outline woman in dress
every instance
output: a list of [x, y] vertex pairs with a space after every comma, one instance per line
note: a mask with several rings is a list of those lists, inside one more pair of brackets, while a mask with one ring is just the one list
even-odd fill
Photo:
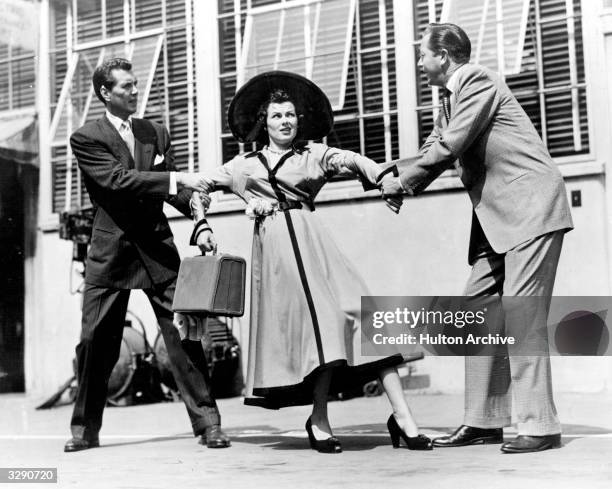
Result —
[[[320, 140], [330, 132], [333, 125], [333, 113], [327, 97], [314, 83], [296, 74], [276, 71], [255, 76], [240, 89], [230, 104], [228, 118], [233, 135], [241, 142], [259, 141], [263, 149], [237, 156], [223, 166], [204, 174], [210, 181], [210, 191], [228, 189], [247, 203], [247, 213], [255, 219], [251, 268], [250, 338], [249, 348], [246, 404], [276, 409], [286, 406], [313, 404], [313, 411], [306, 424], [311, 447], [321, 452], [341, 453], [341, 442], [333, 436], [327, 413], [328, 396], [379, 377], [394, 411], [387, 422], [393, 446], [397, 448], [401, 437], [410, 449], [427, 450], [433, 448], [430, 439], [420, 434], [404, 396], [397, 368], [404, 361], [400, 354], [383, 358], [361, 357], [360, 352], [360, 297], [369, 294], [364, 282], [344, 256], [314, 211], [313, 201], [324, 184], [337, 174], [353, 174], [374, 185], [381, 171], [374, 161], [353, 152], [334, 148], [318, 143], [300, 144], [299, 141]], [[217, 247], [212, 234], [196, 227], [192, 239], [203, 251]], [[196, 223], [204, 217], [204, 208], [195, 199]], [[397, 212], [402, 202], [396, 198], [387, 201], [387, 205]]]

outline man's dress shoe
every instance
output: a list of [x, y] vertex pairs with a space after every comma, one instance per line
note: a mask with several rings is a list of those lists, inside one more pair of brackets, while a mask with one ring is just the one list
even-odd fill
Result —
[[496, 428], [488, 429], [473, 427], [465, 425], [461, 425], [453, 434], [440, 437], [433, 439], [433, 447], [458, 447], [482, 443], [485, 444], [495, 444], [503, 442], [503, 428]]
[[225, 448], [230, 446], [231, 444], [229, 437], [224, 433], [219, 425], [214, 425], [206, 428], [204, 434], [201, 435], [200, 445], [201, 444], [205, 445], [209, 448]]
[[99, 441], [97, 438], [89, 440], [81, 438], [72, 438], [65, 444], [64, 448], [64, 452], [73, 452], [85, 450], [87, 449], [99, 447]]
[[505, 453], [523, 453], [536, 452], [554, 448], [559, 448], [561, 445], [561, 434], [552, 434], [554, 435], [538, 436], [518, 435], [515, 439], [502, 445], [501, 451]]

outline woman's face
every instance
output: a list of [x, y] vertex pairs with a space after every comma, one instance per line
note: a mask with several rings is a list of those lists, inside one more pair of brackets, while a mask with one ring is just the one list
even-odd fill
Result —
[[296, 137], [298, 126], [298, 119], [293, 102], [283, 102], [281, 103], [270, 103], [267, 110], [267, 116], [266, 120], [267, 130], [270, 141], [279, 146], [286, 146], [291, 144]]

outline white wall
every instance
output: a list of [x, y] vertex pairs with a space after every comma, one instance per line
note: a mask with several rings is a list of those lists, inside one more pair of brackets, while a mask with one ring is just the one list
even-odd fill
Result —
[[[466, 258], [471, 214], [469, 201], [464, 191], [429, 192], [417, 199], [406, 199], [400, 215], [394, 215], [378, 200], [370, 199], [334, 204], [320, 204], [316, 211], [325, 223], [329, 232], [365, 279], [373, 295], [460, 295], [469, 272]], [[71, 364], [80, 329], [80, 298], [69, 293], [71, 243], [60, 239], [56, 232], [39, 233], [39, 268], [35, 275], [43, 293], [35, 299], [39, 320], [38, 324], [27, 324], [27, 390], [44, 396], [51, 393], [71, 375]], [[572, 209], [576, 229], [567, 234], [559, 266], [555, 290], [555, 295], [609, 295], [605, 227], [605, 199], [602, 176], [571, 178], [567, 182], [568, 191], [582, 190], [582, 207]], [[612, 389], [612, 358], [569, 358], [552, 358], [555, 390], [578, 392], [596, 392]], [[241, 212], [212, 214], [209, 220], [214, 228], [220, 251], [245, 257], [249, 263], [253, 222]], [[463, 358], [429, 357], [414, 364], [417, 375], [429, 375], [428, 392], [463, 392]], [[144, 294], [137, 290], [132, 296], [129, 308], [145, 322], [150, 340], [155, 339], [156, 325], [153, 313]], [[194, 255], [198, 250], [187, 245], [192, 223], [184, 219], [172, 219], [171, 224], [181, 256]], [[248, 298], [246, 316], [234, 321], [235, 334], [241, 343], [244, 352], [248, 351]]]
[[[396, 217], [377, 200], [362, 200], [318, 205], [317, 212], [323, 217], [331, 234], [370, 285], [372, 295], [460, 295], [469, 272], [466, 261], [470, 216], [469, 200], [463, 191], [439, 191], [406, 201], [400, 215]], [[69, 292], [71, 243], [59, 239], [55, 230], [37, 231], [36, 254], [26, 265], [26, 388], [31, 394], [48, 395], [71, 375], [71, 364], [80, 329], [80, 297]], [[612, 243], [609, 219], [612, 209], [612, 192], [605, 193], [606, 178], [610, 186], [612, 172], [609, 167], [606, 174], [566, 178], [567, 190], [582, 190], [582, 207], [572, 209], [576, 229], [566, 236], [554, 293], [558, 295], [612, 295], [610, 288]], [[589, 116], [591, 127], [592, 166], [610, 167], [612, 70], [604, 69], [608, 76], [601, 76], [603, 68], [612, 66], [612, 12], [602, 10], [603, 2], [583, 1], [585, 60], [589, 90]], [[552, 358], [554, 383], [557, 390], [578, 392], [612, 390], [612, 358], [561, 358]], [[216, 20], [198, 7], [196, 12], [210, 28], [198, 44], [198, 99], [203, 108], [218, 102], [215, 54]], [[250, 257], [252, 222], [239, 212], [213, 215], [210, 219], [223, 252]], [[429, 391], [458, 392], [463, 391], [463, 362], [461, 358], [429, 357], [415, 364], [417, 374], [429, 375]], [[152, 342], [156, 327], [154, 316], [143, 293], [134, 292], [129, 306], [145, 323]], [[216, 130], [200, 131], [201, 138], [210, 137], [200, 142], [200, 160], [214, 164], [220, 159]], [[191, 224], [182, 218], [171, 221], [179, 250], [183, 255], [194, 254], [196, 250], [187, 246]], [[43, 164], [39, 197], [44, 221], [51, 187], [50, 165]], [[246, 353], [248, 338], [248, 300], [246, 317], [234, 321], [236, 334]], [[211, 124], [220, 122], [211, 117], [204, 117], [202, 122]], [[581, 173], [584, 163], [576, 163], [574, 173]]]
[[25, 333], [26, 337], [25, 351], [26, 391], [39, 395], [49, 395], [56, 391], [58, 387], [72, 375], [72, 361], [80, 330], [80, 296], [70, 294], [70, 261], [72, 253], [72, 243], [58, 238], [57, 232], [45, 233], [40, 230], [37, 234], [36, 255], [31, 264], [32, 270], [30, 283], [26, 283], [26, 304], [35, 311], [26, 311]]

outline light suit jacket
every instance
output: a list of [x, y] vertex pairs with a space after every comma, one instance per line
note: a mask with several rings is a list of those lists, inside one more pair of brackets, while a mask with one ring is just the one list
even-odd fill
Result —
[[190, 216], [189, 199], [192, 192], [185, 190], [174, 196], [169, 196], [170, 172], [176, 170], [169, 135], [164, 127], [151, 121], [133, 118], [132, 125], [135, 142], [133, 158], [126, 144], [109, 120], [104, 116], [98, 120], [85, 125], [72, 134], [70, 143], [84, 177], [84, 181], [95, 209], [92, 238], [86, 265], [86, 283], [105, 287], [126, 289], [149, 288], [156, 284], [164, 283], [176, 277], [180, 261], [167, 220], [163, 212], [163, 204], [166, 200], [185, 215]]
[[495, 252], [504, 253], [521, 243], [550, 232], [571, 229], [573, 225], [562, 176], [529, 118], [504, 82], [494, 73], [476, 63], [463, 66], [457, 74], [456, 90], [448, 124], [441, 110], [433, 130], [412, 163], [400, 168], [400, 180], [406, 191], [413, 195], [420, 193], [445, 170], [454, 165], [470, 197], [476, 219], [472, 219], [469, 260], [472, 264], [475, 252], [481, 244], [483, 232]]

